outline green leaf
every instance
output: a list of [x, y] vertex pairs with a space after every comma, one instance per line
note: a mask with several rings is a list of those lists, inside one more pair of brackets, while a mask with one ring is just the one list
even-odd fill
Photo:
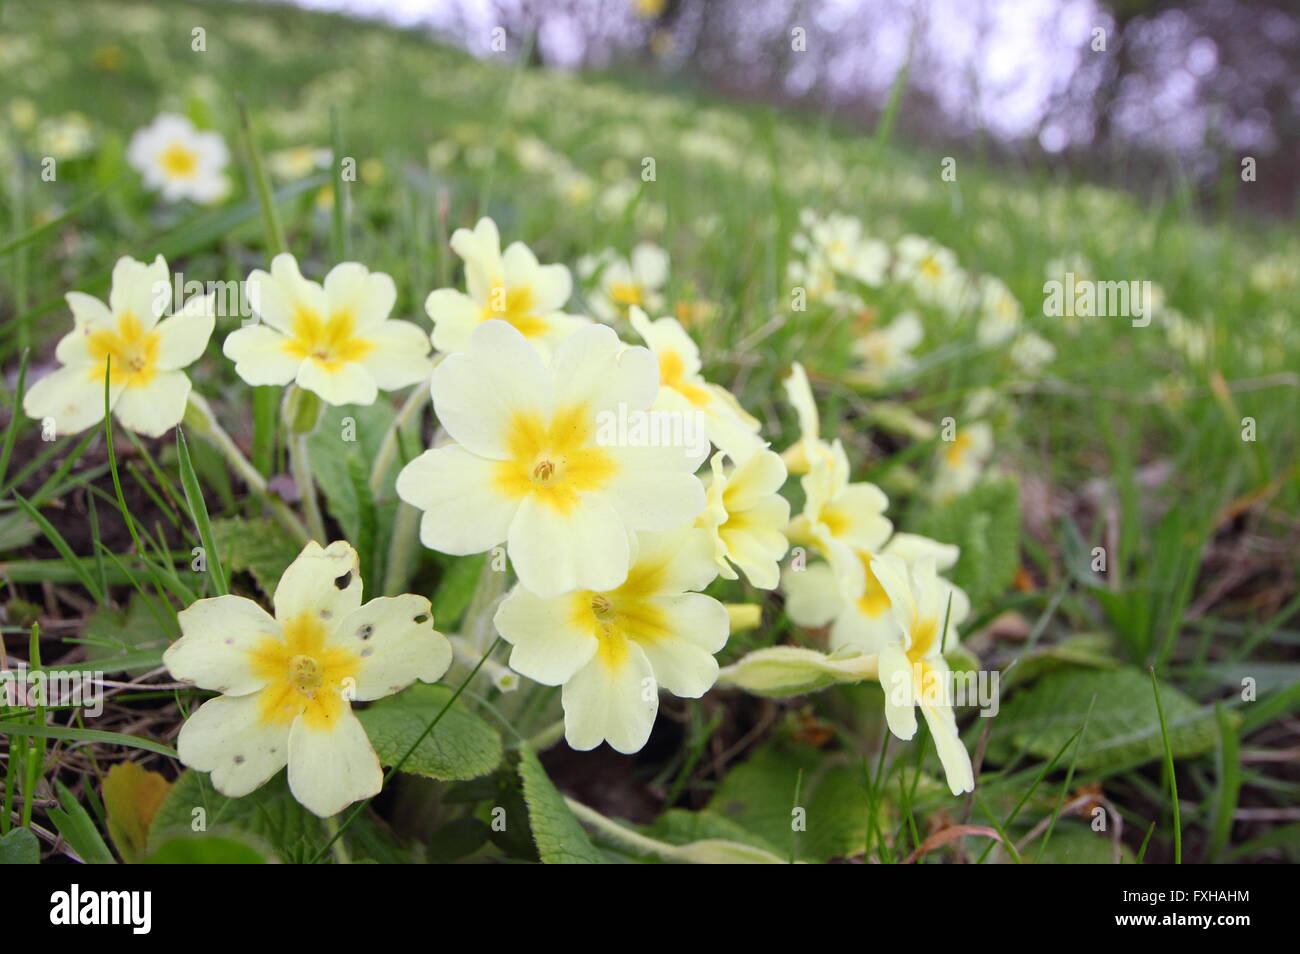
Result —
[[[273, 855], [285, 863], [303, 863], [315, 856], [330, 838], [325, 823], [298, 803], [288, 789], [286, 773], [280, 773], [260, 789], [238, 799], [227, 798], [214, 789], [206, 773], [186, 771], [177, 780], [154, 816], [149, 832], [148, 843], [151, 853], [159, 851], [173, 838], [197, 833], [231, 835], [254, 844], [264, 844]], [[360, 816], [348, 829], [344, 837], [354, 860], [392, 861], [405, 859], [391, 840], [367, 816]]]
[[40, 847], [38, 839], [28, 828], [15, 828], [0, 838], [0, 865], [9, 864], [38, 864], [40, 860]]
[[60, 806], [47, 808], [47, 813], [58, 831], [70, 848], [88, 864], [114, 864], [115, 859], [89, 814], [62, 782], [56, 782], [56, 791]]
[[219, 519], [212, 524], [212, 532], [217, 547], [231, 570], [250, 573], [259, 587], [268, 598], [272, 596], [284, 571], [300, 552], [298, 544], [269, 519], [248, 519], [238, 517]]
[[209, 515], [200, 485], [191, 460], [183, 430], [176, 428], [176, 443], [181, 481], [192, 519], [198, 531], [202, 544], [206, 551], [206, 563], [217, 595], [229, 594], [228, 582], [213, 535]]
[[983, 483], [934, 512], [921, 522], [919, 531], [940, 541], [959, 545], [961, 552], [958, 562], [947, 575], [968, 593], [973, 605], [978, 606], [1001, 595], [1011, 583], [1019, 566], [1020, 512], [1018, 485], [1009, 480], [996, 480]]
[[180, 835], [167, 840], [142, 860], [142, 864], [264, 864], [268, 862], [267, 852], [247, 842], [227, 835], [202, 835], [190, 836]]
[[[132, 675], [140, 675], [157, 667], [153, 659], [160, 656], [170, 643], [169, 634], [150, 610], [146, 598], [137, 593], [131, 599], [126, 611], [103, 608], [96, 611], [86, 622], [81, 640], [88, 658], [96, 667], [112, 672], [126, 672]], [[132, 666], [125, 661], [150, 650], [150, 659]]]
[[[324, 494], [330, 514], [338, 521], [346, 539], [357, 542], [361, 535], [363, 502], [359, 500], [349, 467], [359, 467], [367, 473], [395, 416], [394, 410], [387, 402], [380, 400], [369, 406], [327, 406], [307, 441], [314, 479]], [[375, 526], [390, 526], [396, 502], [380, 507]]]
[[[797, 859], [822, 862], [835, 857], [844, 857], [864, 852], [868, 817], [868, 797], [860, 775], [843, 766], [817, 771], [824, 761], [815, 750], [770, 743], [727, 774], [709, 802], [706, 810], [758, 837], [748, 841], [788, 858], [792, 836], [795, 840]], [[795, 807], [804, 809], [804, 829], [797, 833], [792, 826]], [[793, 804], [800, 771], [804, 772], [799, 806]]]
[[152, 739], [125, 733], [50, 725], [42, 726], [23, 722], [0, 721], [0, 735], [81, 741], [123, 746], [157, 753], [175, 759], [179, 758], [176, 750]]
[[[1079, 745], [1077, 767], [1083, 771], [1103, 770], [1107, 775], [1160, 758], [1164, 753], [1160, 722], [1148, 675], [1136, 669], [1126, 668], [1111, 671], [1073, 670], [1049, 672], [1031, 687], [1014, 695], [994, 719], [994, 738], [1043, 758], [1052, 757], [1087, 718], [1088, 730]], [[1160, 688], [1172, 753], [1177, 759], [1199, 755], [1214, 749], [1218, 735], [1213, 709], [1203, 707], [1172, 686], [1161, 683]]]
[[[1095, 832], [1088, 826], [1075, 821], [1060, 821], [1053, 832], [1046, 849], [1036, 856], [1036, 864], [1116, 864], [1115, 843], [1111, 832]], [[1133, 863], [1133, 851], [1121, 843], [1119, 854], [1120, 863]], [[1032, 844], [1028, 849], [1031, 857], [1036, 849]]]
[[606, 859], [595, 847], [550, 780], [532, 748], [526, 744], [521, 746], [518, 770], [523, 786], [530, 824], [536, 846], [544, 864], [604, 864]]
[[486, 564], [487, 554], [452, 558], [443, 574], [439, 587], [432, 600], [432, 611], [436, 622], [445, 632], [455, 626], [472, 600], [481, 574]]
[[650, 836], [674, 845], [685, 845], [695, 842], [721, 840], [742, 843], [778, 855], [776, 847], [731, 819], [710, 810], [691, 811], [682, 809], [671, 809], [657, 818], [645, 831]]
[[[502, 758], [502, 744], [498, 731], [457, 701], [413, 751], [402, 767], [402, 771], [446, 781], [469, 779], [487, 774], [496, 768]], [[446, 686], [417, 684], [397, 695], [380, 701], [357, 714], [383, 764], [396, 765], [452, 697], [454, 691]]]

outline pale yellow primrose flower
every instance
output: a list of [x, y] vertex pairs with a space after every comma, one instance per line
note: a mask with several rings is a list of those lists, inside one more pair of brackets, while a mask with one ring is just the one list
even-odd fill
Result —
[[436, 415], [454, 442], [425, 452], [400, 471], [396, 486], [400, 498], [422, 510], [421, 539], [426, 547], [455, 555], [478, 553], [504, 542], [522, 585], [542, 597], [553, 597], [574, 589], [610, 590], [625, 582], [632, 555], [629, 532], [668, 530], [691, 522], [705, 506], [704, 488], [695, 474], [708, 447], [640, 446], [610, 436], [611, 423], [649, 410], [659, 391], [659, 373], [655, 358], [646, 348], [625, 346], [608, 326], [588, 325], [562, 341], [547, 365], [538, 351], [512, 325], [495, 320], [482, 323], [473, 334], [467, 351], [447, 356], [432, 373], [431, 388]]
[[942, 502], [965, 493], [971, 489], [978, 480], [993, 450], [993, 438], [991, 425], [986, 421], [977, 421], [971, 424], [958, 427], [952, 441], [942, 443], [940, 448], [936, 476], [930, 488], [934, 499]]
[[162, 318], [172, 294], [171, 275], [161, 255], [149, 265], [124, 256], [114, 266], [108, 305], [79, 291], [65, 295], [76, 325], [56, 346], [56, 359], [64, 366], [32, 385], [25, 393], [22, 407], [29, 417], [51, 421], [56, 435], [73, 434], [102, 421], [104, 415], [106, 363], [111, 365], [107, 400], [117, 420], [127, 429], [155, 438], [181, 422], [192, 384], [182, 369], [201, 357], [214, 327], [214, 297], [192, 297], [174, 316]]
[[[853, 649], [870, 654], [877, 653], [900, 634], [889, 596], [871, 569], [876, 553], [854, 549], [851, 554], [856, 573], [837, 572], [830, 563], [818, 563], [801, 570], [788, 567], [782, 575], [781, 584], [786, 596], [785, 607], [790, 619], [800, 626], [815, 628], [830, 625], [830, 645], [834, 650]], [[910, 567], [927, 558], [940, 570], [951, 568], [958, 559], [960, 548], [914, 534], [896, 533], [880, 551], [878, 555], [897, 557]], [[945, 580], [940, 581], [953, 593], [946, 646], [954, 646], [958, 637], [958, 627], [969, 614], [970, 602], [964, 591]]]
[[774, 589], [779, 581], [779, 561], [789, 548], [784, 530], [789, 521], [789, 502], [778, 493], [787, 476], [786, 468], [779, 455], [765, 448], [728, 472], [724, 469], [722, 452], [715, 454], [711, 461], [712, 477], [707, 483], [707, 505], [695, 525], [707, 531], [714, 546], [718, 572], [724, 579], [737, 579], [737, 574], [732, 565], [742, 570], [751, 584], [762, 589]]
[[857, 575], [856, 562], [852, 557], [852, 550], [875, 551], [888, 539], [894, 525], [884, 514], [888, 506], [888, 498], [880, 488], [869, 482], [849, 483], [850, 467], [841, 441], [836, 439], [827, 454], [818, 458], [801, 480], [805, 495], [804, 511], [792, 520], [787, 533], [792, 541], [815, 545], [825, 554], [837, 571], [851, 577]]
[[800, 428], [800, 439], [784, 451], [782, 455], [790, 474], [806, 474], [815, 460], [829, 458], [831, 452], [830, 445], [820, 438], [820, 415], [805, 370], [799, 362], [794, 362], [790, 374], [782, 381], [788, 398], [796, 412]]
[[648, 242], [643, 242], [634, 247], [629, 258], [625, 259], [609, 250], [602, 255], [585, 259], [580, 265], [583, 272], [594, 272], [599, 269], [596, 288], [587, 296], [593, 313], [608, 322], [626, 316], [633, 305], [650, 312], [657, 312], [663, 307], [664, 301], [661, 290], [668, 280], [669, 257], [666, 251]]
[[885, 327], [870, 330], [854, 341], [851, 346], [852, 350], [862, 361], [861, 369], [853, 373], [856, 381], [874, 386], [882, 385], [910, 370], [916, 364], [911, 353], [923, 338], [923, 327], [916, 313], [909, 311], [901, 314]]
[[433, 323], [432, 344], [441, 352], [460, 352], [467, 349], [471, 335], [481, 322], [497, 318], [510, 324], [546, 354], [570, 334], [589, 323], [589, 319], [562, 312], [572, 292], [572, 279], [568, 268], [561, 264], [541, 265], [524, 242], [515, 241], [502, 254], [498, 229], [493, 220], [484, 216], [473, 229], [458, 228], [450, 240], [451, 247], [464, 261], [468, 295], [452, 288], [431, 291], [424, 306]]
[[270, 273], [255, 269], [245, 283], [251, 306], [263, 323], [240, 328], [226, 337], [222, 351], [236, 363], [236, 372], [250, 385], [285, 385], [293, 383], [320, 396], [327, 404], [373, 404], [379, 389], [395, 390], [426, 380], [431, 369], [429, 341], [424, 331], [412, 323], [388, 318], [397, 296], [392, 278], [353, 262], [337, 264], [320, 284], [303, 278], [293, 255], [282, 253], [272, 260]]
[[320, 817], [332, 816], [353, 802], [379, 793], [383, 781], [380, 763], [350, 702], [375, 700], [399, 691], [415, 681], [436, 682], [449, 668], [453, 652], [447, 639], [433, 629], [430, 601], [414, 594], [377, 598], [363, 604], [357, 551], [341, 540], [323, 548], [312, 540], [286, 570], [274, 593], [275, 617], [247, 598], [231, 595], [200, 600], [178, 614], [183, 636], [165, 651], [163, 661], [174, 678], [222, 693], [196, 710], [181, 728], [177, 746], [181, 762], [195, 770], [209, 772], [216, 790], [235, 798], [254, 791], [287, 765], [290, 790], [299, 802]]
[[765, 445], [758, 436], [760, 422], [744, 411], [734, 396], [723, 387], [707, 382], [700, 373], [701, 365], [698, 347], [674, 317], [664, 317], [652, 322], [641, 308], [632, 305], [629, 311], [630, 323], [658, 360], [661, 386], [654, 410], [684, 415], [697, 414], [702, 416], [705, 429], [710, 441], [735, 461], [747, 460]]
[[909, 568], [898, 557], [882, 556], [872, 560], [872, 570], [888, 594], [901, 634], [900, 639], [883, 647], [879, 655], [879, 679], [885, 694], [885, 715], [891, 732], [900, 739], [911, 740], [917, 728], [915, 707], [919, 705], [932, 734], [952, 794], [959, 795], [974, 788], [973, 766], [958, 733], [949, 695], [951, 680], [943, 655], [945, 639], [941, 634], [950, 590], [938, 579], [933, 562], [924, 558]]
[[149, 126], [136, 130], [127, 149], [128, 161], [141, 175], [147, 188], [160, 191], [165, 200], [174, 201], [187, 198], [203, 205], [217, 201], [228, 193], [229, 184], [224, 170], [229, 161], [229, 152], [222, 136], [214, 131], [199, 131], [187, 117], [163, 112]]
[[494, 622], [502, 637], [514, 645], [509, 664], [519, 673], [546, 685], [562, 685], [566, 741], [576, 750], [591, 750], [606, 740], [615, 750], [628, 754], [641, 750], [648, 738], [657, 712], [659, 687], [685, 698], [699, 698], [713, 686], [719, 670], [714, 655], [725, 646], [730, 624], [727, 610], [719, 601], [696, 591], [705, 588], [716, 576], [712, 545], [706, 533], [692, 528], [635, 535], [635, 555], [624, 583], [603, 592], [584, 589], [544, 599], [517, 585], [498, 609]]

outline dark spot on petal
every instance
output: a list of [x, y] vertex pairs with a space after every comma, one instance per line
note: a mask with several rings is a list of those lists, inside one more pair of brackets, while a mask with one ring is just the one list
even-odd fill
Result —
[[360, 640], [369, 640], [373, 634], [374, 630], [373, 624], [367, 623], [358, 628], [357, 635]]
[[414, 622], [417, 624], [424, 624], [430, 620], [429, 614], [421, 614], [414, 617]]
[[245, 757], [242, 755], [235, 755], [233, 760], [235, 765], [242, 765], [245, 761]]
[[361, 658], [369, 658], [373, 653], [373, 648], [367, 648], [362, 650], [360, 654]]
[[351, 569], [334, 580], [334, 584], [337, 589], [342, 590], [346, 589], [351, 583], [353, 575]]
[[328, 620], [328, 619], [332, 618], [332, 611], [325, 609], [321, 609], [319, 613], [320, 618]]

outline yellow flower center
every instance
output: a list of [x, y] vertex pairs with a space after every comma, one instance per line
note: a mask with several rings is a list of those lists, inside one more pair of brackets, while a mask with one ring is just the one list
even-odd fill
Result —
[[663, 590], [663, 583], [668, 567], [664, 564], [653, 564], [643, 561], [632, 566], [626, 581], [614, 590], [604, 592], [578, 591], [570, 595], [570, 619], [576, 627], [594, 635], [598, 641], [597, 658], [610, 669], [619, 668], [626, 658], [629, 642], [649, 643], [671, 636], [668, 614], [652, 599]]
[[355, 327], [355, 316], [348, 310], [337, 312], [324, 320], [316, 311], [300, 306], [295, 309], [290, 333], [283, 346], [289, 354], [299, 359], [310, 359], [319, 363], [329, 372], [337, 371], [342, 365], [360, 360], [374, 348], [373, 342], [357, 334]]
[[527, 338], [533, 338], [544, 334], [549, 328], [548, 323], [540, 316], [536, 314], [536, 303], [532, 288], [528, 286], [506, 287], [499, 278], [490, 292], [487, 305], [482, 308], [480, 316], [481, 321], [496, 319], [506, 321]]
[[510, 458], [496, 464], [494, 483], [498, 491], [515, 500], [532, 496], [562, 513], [568, 513], [579, 503], [582, 494], [598, 490], [607, 485], [618, 469], [616, 461], [606, 450], [594, 444], [594, 415], [584, 404], [556, 413], [548, 422], [536, 413], [524, 412], [515, 415], [511, 423], [507, 441]]
[[929, 279], [937, 279], [941, 274], [942, 270], [936, 258], [932, 255], [926, 255], [919, 264], [919, 272]]
[[961, 464], [966, 452], [972, 444], [972, 440], [968, 434], [960, 431], [945, 452], [945, 458], [948, 464], [955, 467]]
[[633, 305], [644, 306], [644, 291], [639, 284], [628, 282], [613, 282], [609, 285], [608, 293], [611, 300], [619, 307], [625, 310]]
[[313, 729], [330, 729], [348, 706], [345, 694], [361, 666], [362, 658], [356, 651], [339, 646], [327, 645], [328, 633], [319, 618], [310, 612], [304, 612], [284, 623], [282, 629], [283, 638], [266, 637], [250, 653], [252, 670], [269, 683], [259, 694], [259, 716], [264, 725], [289, 723], [301, 715]]
[[863, 566], [865, 574], [865, 585], [863, 593], [857, 600], [857, 607], [862, 614], [871, 618], [878, 618], [890, 609], [891, 603], [889, 596], [870, 567], [871, 554], [859, 552], [858, 556]]
[[87, 349], [94, 363], [89, 372], [91, 380], [103, 382], [106, 362], [110, 365], [111, 384], [130, 388], [145, 387], [156, 377], [160, 337], [156, 331], [147, 330], [133, 313], [128, 312], [118, 317], [115, 329], [98, 329], [87, 335]]
[[911, 639], [911, 645], [906, 651], [907, 658], [914, 664], [919, 663], [935, 649], [940, 626], [938, 619], [931, 618], [920, 620], [913, 626], [910, 633]]
[[198, 153], [177, 142], [172, 142], [159, 156], [160, 165], [170, 178], [177, 179], [189, 179], [195, 175], [198, 165]]
[[659, 355], [661, 383], [683, 395], [693, 405], [699, 407], [709, 403], [710, 396], [708, 391], [685, 378], [685, 361], [677, 350], [668, 349]]

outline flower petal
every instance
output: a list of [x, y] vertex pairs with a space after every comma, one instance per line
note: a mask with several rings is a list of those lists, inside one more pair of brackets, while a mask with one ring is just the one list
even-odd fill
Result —
[[329, 644], [348, 647], [363, 659], [357, 674], [354, 698], [359, 701], [378, 699], [402, 690], [415, 681], [435, 682], [445, 674], [452, 660], [452, 648], [446, 637], [433, 629], [433, 619], [429, 599], [412, 594], [373, 599], [346, 616], [332, 632]]
[[382, 787], [383, 775], [380, 763], [362, 725], [350, 708], [345, 707], [327, 728], [301, 716], [295, 720], [289, 733], [288, 781], [292, 794], [301, 804], [320, 817], [331, 817], [354, 802], [378, 794]]
[[895, 644], [884, 647], [879, 654], [879, 680], [884, 693], [886, 719], [891, 732], [898, 738], [907, 741], [914, 736], [917, 726], [915, 711], [915, 682], [912, 664], [901, 647]]
[[441, 423], [453, 439], [478, 455], [500, 460], [510, 456], [508, 442], [512, 423], [520, 413], [550, 414], [551, 385], [540, 355], [516, 329], [504, 321], [490, 320], [479, 324], [472, 334], [468, 352], [449, 355], [432, 371], [431, 388], [435, 410]]
[[113, 408], [114, 414], [124, 427], [143, 435], [156, 438], [181, 423], [192, 384], [185, 372], [177, 371], [160, 371], [147, 386], [125, 388]]
[[213, 331], [215, 322], [215, 296], [208, 296], [191, 298], [178, 313], [159, 322], [154, 331], [159, 335], [159, 348], [157, 367], [162, 370], [176, 370], [188, 366], [203, 354]]
[[564, 685], [562, 703], [565, 714], [566, 741], [575, 750], [591, 750], [606, 740], [616, 750], [625, 754], [635, 753], [645, 745], [653, 726], [658, 707], [658, 692], [650, 662], [639, 646], [629, 641], [622, 644], [619, 652], [600, 652]]
[[521, 501], [508, 532], [508, 554], [522, 584], [539, 596], [551, 597], [579, 588], [598, 592], [613, 589], [626, 579], [631, 555], [628, 534], [617, 512], [606, 502], [595, 495], [589, 495], [571, 509], [562, 512], [532, 496]]
[[397, 476], [396, 491], [402, 500], [424, 511], [420, 529], [421, 542], [428, 548], [455, 555], [479, 553], [505, 541], [519, 502], [492, 489], [497, 463], [476, 455], [457, 444], [449, 444], [423, 453], [405, 466]]
[[494, 618], [494, 625], [502, 637], [514, 646], [509, 661], [511, 668], [523, 675], [545, 685], [562, 685], [570, 679], [591, 660], [598, 647], [598, 641], [592, 632], [574, 624], [569, 597], [542, 599], [521, 586], [515, 586], [499, 607]]
[[[83, 366], [62, 368], [33, 383], [24, 394], [23, 409], [29, 417], [39, 420], [51, 419], [57, 437], [80, 432], [104, 419], [105, 389], [103, 378]], [[117, 400], [123, 389], [122, 385], [110, 386], [109, 401], [110, 405]]]
[[659, 391], [659, 372], [657, 359], [647, 348], [625, 346], [611, 327], [603, 325], [590, 325], [572, 333], [555, 349], [550, 368], [555, 384], [554, 406], [559, 409], [583, 405], [596, 414], [602, 411], [616, 412], [621, 407], [630, 412], [650, 409]]
[[307, 612], [315, 615], [328, 624], [344, 619], [361, 605], [362, 583], [359, 573], [359, 558], [352, 546], [344, 541], [335, 541], [325, 548], [315, 541], [309, 541], [297, 557], [284, 572], [276, 588], [273, 598], [276, 619], [283, 622]]
[[177, 743], [178, 753], [183, 764], [198, 771], [210, 772], [213, 786], [228, 797], [242, 797], [260, 787], [286, 764], [288, 753], [289, 727], [281, 723], [264, 723], [261, 718], [258, 693], [241, 696], [219, 696], [204, 703], [182, 726]]
[[373, 404], [379, 394], [375, 379], [367, 368], [360, 363], [352, 362], [330, 365], [310, 357], [301, 362], [297, 371], [296, 382], [299, 386], [316, 394], [327, 403], [336, 406], [350, 404], [363, 406]]
[[263, 325], [250, 325], [231, 332], [223, 342], [223, 354], [236, 362], [235, 371], [249, 385], [283, 385], [291, 383], [296, 377], [303, 360], [290, 354], [286, 349], [286, 337], [273, 328]]
[[281, 637], [277, 621], [251, 600], [233, 594], [199, 600], [177, 614], [183, 635], [163, 653], [163, 663], [175, 679], [193, 683], [201, 688], [232, 695], [244, 695], [265, 687], [267, 680], [253, 671], [249, 653], [264, 639]]
[[700, 593], [684, 593], [656, 598], [650, 601], [666, 614], [668, 635], [657, 638], [639, 640], [638, 643], [650, 661], [658, 683], [676, 695], [689, 698], [699, 698], [712, 687], [717, 678], [718, 666], [713, 654], [722, 649], [729, 635], [730, 619], [722, 602]]
[[395, 390], [428, 380], [433, 367], [427, 356], [430, 349], [430, 337], [417, 325], [407, 321], [388, 320], [366, 329], [364, 337], [372, 346], [359, 362], [371, 374], [380, 390]]

